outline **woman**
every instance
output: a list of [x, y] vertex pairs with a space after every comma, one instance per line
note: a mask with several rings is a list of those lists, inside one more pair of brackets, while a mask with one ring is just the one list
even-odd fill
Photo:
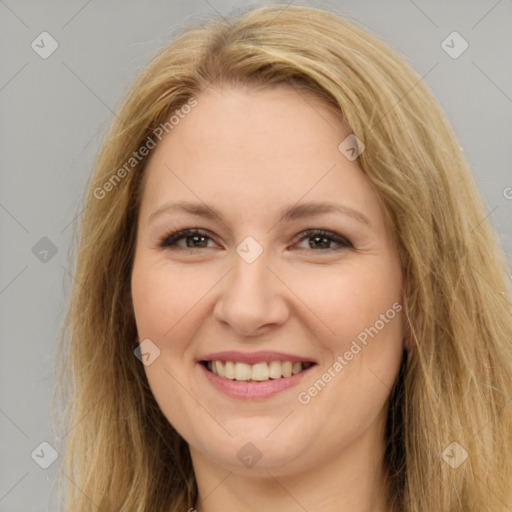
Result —
[[61, 390], [67, 400], [65, 466], [68, 510], [139, 511], [290, 510], [425, 511], [509, 510], [512, 506], [511, 476], [512, 316], [506, 288], [506, 266], [455, 135], [425, 84], [391, 49], [354, 24], [322, 10], [293, 6], [256, 8], [240, 16], [187, 29], [151, 61], [131, 89], [106, 139], [90, 186], [79, 247], [75, 288], [62, 341]]

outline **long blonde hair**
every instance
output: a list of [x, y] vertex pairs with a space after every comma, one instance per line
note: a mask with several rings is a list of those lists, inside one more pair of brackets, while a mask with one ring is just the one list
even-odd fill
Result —
[[[125, 163], [169, 116], [209, 86], [238, 85], [263, 88], [275, 84], [287, 84], [301, 93], [314, 94], [336, 111], [366, 148], [359, 158], [362, 171], [376, 187], [399, 247], [404, 277], [404, 303], [408, 352], [389, 400], [385, 464], [388, 486], [388, 509], [394, 512], [499, 511], [511, 508], [512, 450], [511, 433], [512, 315], [506, 283], [507, 264], [488, 221], [471, 173], [455, 136], [442, 111], [421, 78], [389, 47], [354, 23], [317, 8], [270, 6], [252, 9], [227, 19], [210, 20], [185, 29], [154, 57], [130, 89], [105, 140], [92, 176], [82, 217], [74, 286], [58, 349], [59, 369], [56, 397], [59, 402], [58, 420], [62, 435], [62, 489], [66, 488], [66, 511], [158, 512], [185, 511], [196, 504], [197, 487], [187, 445], [162, 414], [149, 388], [141, 362], [134, 356], [137, 335], [130, 293], [130, 280], [145, 158], [128, 168]], [[449, 460], [463, 460], [467, 451], [467, 459], [455, 469]]]

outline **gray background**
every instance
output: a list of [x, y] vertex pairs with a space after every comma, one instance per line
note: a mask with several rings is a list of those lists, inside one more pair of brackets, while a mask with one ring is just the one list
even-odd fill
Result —
[[[73, 277], [69, 257], [76, 241], [76, 216], [81, 208], [84, 190], [103, 136], [128, 85], [145, 62], [180, 26], [193, 19], [228, 13], [231, 9], [248, 3], [222, 0], [196, 0], [185, 3], [155, 0], [143, 2], [113, 0], [31, 1], [0, 0], [0, 33], [2, 64], [0, 71], [1, 188], [0, 193], [1, 253], [0, 290], [2, 357], [0, 379], [0, 512], [36, 512], [56, 509], [50, 488], [59, 468], [59, 459], [47, 469], [40, 468], [30, 455], [43, 440], [53, 444], [49, 407], [54, 378], [53, 356]], [[439, 0], [349, 1], [292, 2], [296, 5], [323, 7], [360, 22], [387, 41], [411, 63], [434, 92], [453, 125], [476, 176], [488, 212], [510, 264], [512, 256], [512, 180], [510, 169], [512, 146], [512, 78], [510, 52], [512, 45], [512, 4], [510, 0]], [[451, 32], [458, 31], [470, 46], [461, 56], [453, 60], [440, 45]], [[43, 30], [49, 32], [60, 46], [51, 56], [44, 60], [30, 46]]]

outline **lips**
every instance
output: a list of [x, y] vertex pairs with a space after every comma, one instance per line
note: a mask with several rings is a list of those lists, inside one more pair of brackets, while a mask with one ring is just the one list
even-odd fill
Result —
[[275, 352], [251, 352], [228, 351], [208, 354], [195, 361], [200, 364], [209, 382], [220, 391], [233, 397], [240, 398], [266, 398], [297, 384], [304, 374], [317, 363], [310, 358], [305, 356]]

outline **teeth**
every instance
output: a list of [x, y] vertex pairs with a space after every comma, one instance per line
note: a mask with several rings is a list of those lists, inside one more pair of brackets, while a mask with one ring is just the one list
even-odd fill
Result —
[[[236, 362], [235, 365], [235, 379], [244, 381], [252, 379], [251, 378], [251, 365], [244, 363]], [[216, 362], [222, 366], [222, 363], [219, 361]]]
[[235, 379], [235, 363], [231, 361], [227, 361], [225, 364], [225, 377], [232, 380]]
[[292, 374], [292, 363], [288, 361], [282, 363], [282, 376], [285, 377], [290, 377]]
[[215, 361], [214, 364], [215, 365], [217, 370], [217, 374], [221, 377], [225, 377], [225, 374], [224, 367], [221, 361]]
[[261, 381], [268, 380], [269, 378], [269, 370], [268, 366], [266, 362], [261, 362], [263, 363], [259, 363], [252, 365], [252, 371], [251, 378], [252, 380]]
[[270, 378], [276, 379], [277, 378], [281, 378], [282, 373], [281, 364], [279, 361], [273, 361], [270, 363], [269, 370], [269, 374]]
[[294, 375], [301, 372], [302, 370], [302, 363], [300, 362], [294, 362], [292, 366], [292, 374]]
[[244, 381], [266, 381], [270, 379], [275, 379], [291, 377], [310, 367], [312, 363], [271, 361], [270, 363], [262, 362], [251, 365], [246, 363], [229, 361], [224, 362], [220, 361], [208, 361], [207, 366], [213, 373], [220, 376], [231, 380]]

